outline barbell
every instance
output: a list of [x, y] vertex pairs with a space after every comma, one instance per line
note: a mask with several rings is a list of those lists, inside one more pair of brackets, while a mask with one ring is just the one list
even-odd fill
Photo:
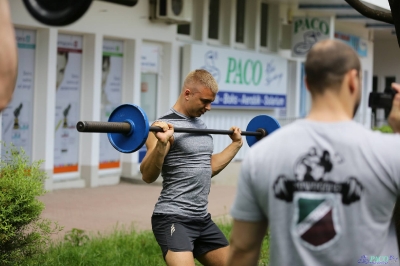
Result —
[[[76, 125], [78, 132], [95, 133], [106, 133], [111, 144], [117, 151], [124, 153], [131, 153], [137, 151], [145, 144], [149, 131], [154, 132], [162, 132], [163, 130], [159, 127], [155, 127], [149, 126], [149, 121], [143, 109], [136, 105], [132, 104], [122, 104], [115, 109], [110, 115], [108, 122], [88, 121], [79, 121]], [[242, 131], [240, 135], [245, 135], [247, 142], [250, 147], [258, 141], [271, 133], [280, 127], [278, 121], [272, 117], [267, 115], [259, 115], [252, 119], [247, 126], [246, 131]], [[174, 127], [174, 132], [198, 134], [217, 134], [230, 135], [234, 132], [230, 130], [203, 129], [193, 128], [184, 128]]]

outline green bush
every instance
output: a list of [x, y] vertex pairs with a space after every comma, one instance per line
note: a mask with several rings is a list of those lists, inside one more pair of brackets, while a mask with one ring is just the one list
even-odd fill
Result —
[[385, 126], [382, 126], [378, 128], [379, 127], [374, 127], [373, 130], [378, 131], [380, 131], [384, 133], [393, 133], [393, 131], [391, 127], [387, 125], [383, 125]]
[[45, 246], [49, 243], [51, 234], [60, 231], [59, 225], [46, 219], [40, 217], [45, 205], [39, 201], [37, 197], [45, 194], [43, 183], [47, 177], [45, 172], [39, 169], [43, 161], [32, 162], [31, 164], [23, 149], [18, 149], [11, 145], [7, 146], [4, 142], [2, 147], [6, 152], [0, 163], [0, 249], [0, 265], [18, 265], [25, 259], [29, 257], [34, 257], [44, 250]]

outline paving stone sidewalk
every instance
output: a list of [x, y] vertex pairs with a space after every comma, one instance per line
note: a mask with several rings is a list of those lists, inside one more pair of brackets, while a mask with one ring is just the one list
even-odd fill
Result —
[[[83, 229], [88, 233], [109, 233], [117, 226], [123, 226], [128, 229], [133, 224], [137, 230], [151, 230], [151, 222], [150, 220], [153, 209], [161, 190], [161, 185], [137, 184], [122, 181], [119, 185], [105, 186], [94, 188], [89, 188], [58, 190], [49, 192], [40, 198], [46, 207], [42, 214], [43, 218], [48, 218], [57, 222], [64, 227], [63, 231], [56, 235], [53, 239], [59, 239], [63, 238], [64, 234], [73, 228]], [[212, 185], [209, 197], [209, 204], [208, 208], [214, 220], [229, 217], [229, 211], [232, 205], [236, 191], [236, 186], [220, 185]]]

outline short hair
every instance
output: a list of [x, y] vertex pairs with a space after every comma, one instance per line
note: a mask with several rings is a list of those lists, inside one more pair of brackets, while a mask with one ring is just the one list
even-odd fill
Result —
[[337, 89], [343, 81], [345, 74], [349, 71], [353, 69], [357, 70], [359, 75], [361, 67], [360, 61], [357, 54], [353, 48], [341, 41], [337, 40], [333, 40], [324, 40], [317, 43], [311, 48], [307, 55], [305, 63], [305, 72], [308, 88], [311, 94], [323, 94], [327, 88]]
[[214, 93], [216, 94], [218, 91], [218, 84], [214, 78], [211, 73], [206, 70], [202, 69], [197, 69], [190, 72], [189, 72], [184, 81], [184, 82], [183, 86], [186, 87], [191, 85], [194, 83], [198, 83], [208, 88]]

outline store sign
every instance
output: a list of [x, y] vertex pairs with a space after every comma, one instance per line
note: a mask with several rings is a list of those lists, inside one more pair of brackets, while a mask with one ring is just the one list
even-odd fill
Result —
[[305, 57], [305, 56], [314, 44], [321, 40], [329, 39], [331, 34], [331, 27], [330, 23], [331, 19], [330, 17], [294, 17], [292, 24], [292, 56], [295, 57]]
[[219, 91], [214, 102], [212, 104], [213, 107], [230, 107], [253, 108], [284, 108], [286, 105], [287, 77], [287, 60], [276, 55], [272, 55], [221, 48], [213, 48], [206, 46], [191, 44], [184, 47], [184, 57], [183, 78], [192, 70], [201, 68], [210, 72], [219, 84]]
[[338, 32], [335, 32], [335, 39], [340, 40], [351, 46], [358, 54], [361, 57], [367, 57], [368, 51], [368, 45], [367, 41], [357, 36], [346, 34]]

